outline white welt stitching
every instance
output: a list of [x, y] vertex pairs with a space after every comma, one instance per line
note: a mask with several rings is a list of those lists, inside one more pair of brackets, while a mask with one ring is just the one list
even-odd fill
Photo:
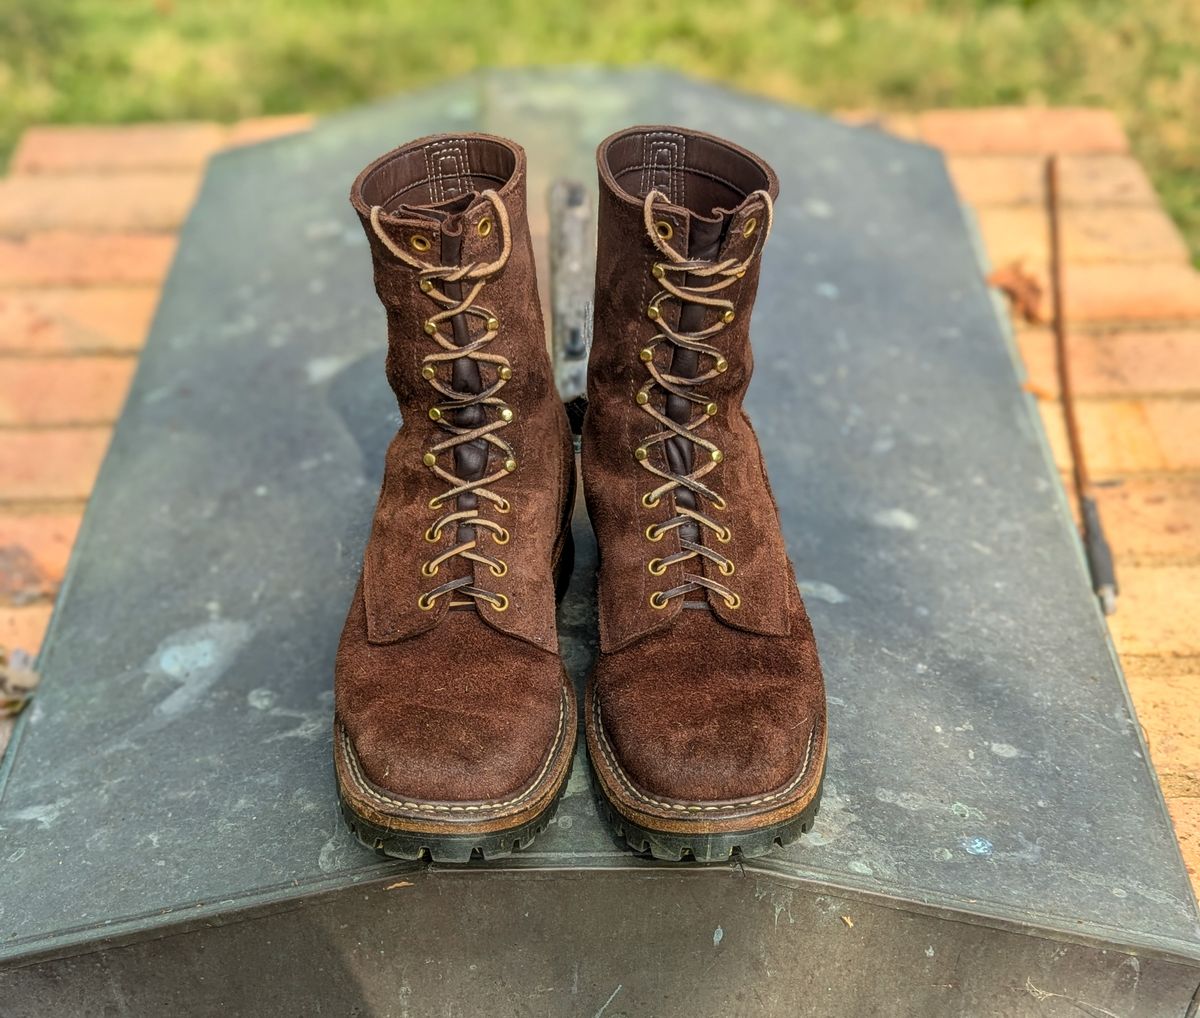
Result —
[[404, 801], [382, 794], [368, 785], [344, 726], [339, 724], [341, 748], [358, 790], [367, 797], [390, 806], [411, 810], [430, 812], [474, 812], [502, 808], [520, 803], [540, 790], [538, 786], [556, 757], [566, 718], [566, 698], [564, 693], [560, 698], [560, 713], [558, 726], [552, 748], [541, 769], [528, 789], [515, 798], [504, 801], [462, 805], [455, 805]]
[[655, 799], [639, 791], [625, 774], [615, 757], [615, 752], [608, 742], [601, 718], [598, 692], [593, 692], [593, 711], [600, 744], [605, 758], [627, 791], [636, 798], [656, 806], [679, 812], [711, 812], [740, 809], [763, 804], [786, 796], [803, 780], [811, 763], [811, 753], [817, 726], [812, 726], [805, 751], [804, 764], [797, 776], [785, 787], [776, 792], [753, 800], [735, 803], [706, 805], [670, 803]]

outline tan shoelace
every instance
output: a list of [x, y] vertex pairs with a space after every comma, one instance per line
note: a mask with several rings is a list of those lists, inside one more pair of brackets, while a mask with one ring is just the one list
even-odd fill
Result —
[[[666, 195], [654, 189], [644, 199], [644, 222], [648, 235], [664, 259], [654, 263], [651, 271], [661, 287], [651, 301], [646, 314], [660, 329], [639, 353], [650, 377], [637, 392], [636, 402], [661, 428], [641, 441], [634, 454], [638, 463], [663, 483], [641, 497], [644, 507], [655, 508], [664, 496], [684, 487], [720, 511], [726, 509], [726, 501], [702, 480], [723, 461], [723, 451], [696, 431], [718, 411], [717, 405], [696, 388], [724, 373], [729, 364], [712, 341], [736, 318], [734, 304], [719, 294], [738, 281], [762, 249], [773, 223], [773, 203], [768, 193], [761, 190], [750, 195], [763, 201], [765, 222], [753, 249], [744, 259], [728, 258], [718, 262], [685, 258], [666, 243], [670, 235], [669, 223], [655, 220], [655, 201], [668, 202]], [[661, 558], [652, 558], [646, 566], [652, 575], [663, 575], [670, 566], [702, 557], [714, 563], [722, 576], [734, 575], [735, 562], [715, 548], [681, 537], [679, 551]], [[666, 607], [671, 598], [684, 596], [702, 588], [715, 592], [731, 610], [740, 607], [741, 597], [726, 584], [695, 573], [684, 571], [682, 584], [650, 594], [650, 605], [658, 610]], [[712, 533], [721, 545], [732, 539], [731, 529], [699, 510], [676, 504], [677, 514], [664, 522], [648, 526], [644, 535], [654, 543], [672, 530], [693, 523]], [[700, 465], [684, 475], [657, 466], [651, 461], [651, 448], [677, 436], [705, 451]], [[711, 359], [710, 369], [693, 377], [674, 375], [660, 369], [655, 362], [655, 348], [663, 341]], [[668, 324], [661, 308], [664, 300], [703, 305], [720, 312], [714, 325], [692, 332], [679, 332]], [[654, 407], [650, 391], [656, 386], [699, 407], [701, 412], [685, 423], [678, 423]], [[689, 275], [711, 283], [687, 285]]]
[[[449, 437], [431, 446], [423, 455], [423, 464], [451, 487], [428, 501], [434, 511], [468, 491], [493, 504], [499, 514], [511, 511], [510, 501], [489, 487], [516, 470], [515, 449], [497, 433], [513, 421], [512, 411], [498, 394], [513, 376], [509, 360], [485, 349], [497, 337], [500, 324], [494, 314], [476, 303], [486, 283], [505, 266], [512, 249], [507, 211], [495, 191], [485, 190], [480, 195], [492, 204], [503, 247], [495, 261], [452, 266], [435, 265], [414, 256], [395, 243], [380, 226], [381, 207], [372, 207], [370, 219], [374, 232], [393, 255], [419, 273], [420, 290], [444, 307], [425, 321], [424, 331], [441, 348], [423, 357], [422, 374], [440, 398], [429, 410], [429, 416]], [[473, 537], [423, 563], [421, 572], [428, 577], [436, 576], [446, 563], [458, 557], [486, 565], [495, 577], [507, 574], [507, 563], [480, 550], [480, 530], [489, 531], [493, 544], [504, 545], [510, 540], [510, 531], [475, 508], [445, 512], [423, 534], [429, 544], [439, 541], [446, 526], [470, 527]], [[442, 595], [454, 594], [449, 607], [472, 607], [482, 600], [501, 612], [509, 607], [506, 595], [477, 587], [471, 574], [444, 582], [418, 597], [421, 610], [431, 610]], [[501, 454], [501, 468], [478, 479], [466, 480], [442, 466], [442, 455], [453, 465], [455, 447], [479, 440], [487, 442]], [[487, 369], [495, 379], [476, 393], [463, 393], [449, 386], [439, 377], [438, 367], [468, 357]], [[460, 347], [440, 329], [461, 313], [483, 321], [485, 332]], [[498, 408], [497, 418], [477, 427], [464, 428], [452, 423], [458, 410], [473, 406]], [[445, 294], [444, 284], [465, 283], [468, 293], [460, 299]]]

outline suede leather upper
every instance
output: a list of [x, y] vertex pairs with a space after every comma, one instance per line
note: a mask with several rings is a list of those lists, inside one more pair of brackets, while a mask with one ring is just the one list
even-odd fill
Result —
[[[546, 345], [526, 216], [524, 151], [512, 141], [467, 133], [422, 139], [382, 156], [361, 173], [350, 194], [371, 246], [376, 289], [388, 315], [387, 373], [404, 421], [387, 452], [385, 474], [358, 584], [341, 639], [336, 666], [336, 714], [370, 783], [403, 797], [419, 800], [479, 801], [507, 796], [534, 781], [559, 732], [562, 714], [576, 708], [557, 653], [554, 568], [567, 532], [575, 465], [566, 415], [555, 391]], [[495, 336], [475, 359], [443, 352], [425, 326], [444, 307], [420, 287], [422, 274], [396, 255], [386, 241], [430, 265], [504, 264], [488, 275], [472, 309], [442, 324], [460, 346], [479, 338], [490, 315], [498, 321]], [[445, 411], [450, 424], [465, 428], [498, 421], [502, 409], [512, 410], [512, 420], [496, 431], [513, 449], [517, 468], [506, 474], [503, 453], [478, 440], [438, 454], [438, 468], [467, 478], [499, 473], [491, 488], [511, 505], [509, 513], [470, 492], [431, 508], [451, 485], [422, 459], [436, 445], [453, 438], [453, 431], [429, 418], [430, 406], [448, 404], [466, 386], [469, 393], [495, 387], [495, 401], [458, 410]], [[485, 598], [465, 607], [451, 607], [452, 596], [439, 596], [427, 610], [417, 600], [437, 585], [460, 577], [509, 600], [506, 611]], [[427, 533], [436, 519], [454, 508], [474, 508], [509, 534], [502, 544], [494, 530], [452, 523], [439, 535]], [[506, 564], [504, 576], [459, 554], [444, 560], [432, 576], [422, 566], [474, 537], [485, 554]], [[504, 258], [504, 228], [488, 189], [503, 206], [511, 249]], [[444, 291], [457, 299], [469, 292], [469, 283], [449, 281]], [[430, 354], [440, 355], [433, 378], [422, 375]]]
[[[633, 456], [646, 443], [652, 464], [670, 472], [687, 459], [672, 443], [648, 444], [657, 426], [634, 398], [647, 382], [648, 365], [638, 356], [661, 328], [646, 312], [653, 300], [666, 324], [689, 331], [712, 326], [717, 312], [662, 295], [662, 286], [651, 270], [663, 257], [648, 234], [643, 200], [652, 188], [666, 199], [653, 205], [653, 218], [667, 244], [685, 258], [697, 257], [688, 244], [709, 237], [708, 261], [749, 258], [762, 239], [753, 232], [768, 218], [764, 190], [773, 200], [779, 192], [775, 173], [762, 160], [722, 139], [671, 127], [643, 127], [617, 133], [599, 147], [600, 202], [594, 334], [588, 377], [589, 407], [583, 430], [582, 472], [588, 507], [600, 550], [599, 601], [601, 651], [591, 681], [605, 736], [623, 770], [641, 790], [681, 801], [737, 800], [787, 785], [804, 765], [805, 748], [814, 732], [823, 750], [825, 706], [822, 676], [811, 628], [792, 574], [756, 435], [741, 407], [753, 366], [749, 335], [750, 315], [760, 276], [756, 255], [736, 282], [720, 292], [734, 304], [735, 318], [713, 338], [729, 367], [699, 386], [717, 410], [694, 431], [722, 451], [724, 457], [703, 481], [725, 500], [724, 510], [700, 497], [697, 507], [728, 528], [730, 541], [717, 543], [707, 528], [698, 539], [736, 564], [732, 575], [720, 574], [716, 562], [704, 557], [669, 566], [663, 575], [652, 575], [648, 563], [680, 552], [679, 528], [651, 541], [646, 529], [678, 514], [682, 491], [667, 495], [653, 508], [641, 502], [656, 482]], [[699, 572], [737, 592], [739, 607], [709, 588], [671, 598], [664, 609], [650, 606], [651, 594], [679, 586], [686, 571]], [[669, 342], [653, 348], [653, 364], [662, 372], [680, 371]], [[668, 393], [651, 390], [651, 406], [669, 415]], [[712, 361], [691, 357], [692, 378], [710, 369]]]

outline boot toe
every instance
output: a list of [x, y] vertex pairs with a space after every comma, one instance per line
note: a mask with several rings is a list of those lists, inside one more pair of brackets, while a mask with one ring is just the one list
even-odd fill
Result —
[[449, 616], [438, 629], [415, 638], [388, 645], [354, 644], [353, 652], [339, 656], [339, 718], [364, 778], [378, 790], [401, 801], [444, 803], [500, 803], [534, 784], [554, 753], [572, 711], [559, 657], [480, 625], [473, 612]]
[[[596, 672], [593, 724], [600, 726], [600, 745], [639, 792], [686, 804], [744, 800], [801, 785], [821, 736], [823, 687], [812, 636], [775, 638], [730, 632], [708, 613], [688, 612], [678, 622], [692, 632], [654, 635], [618, 653], [603, 656]], [[704, 647], [704, 652], [681, 661], [680, 646]]]

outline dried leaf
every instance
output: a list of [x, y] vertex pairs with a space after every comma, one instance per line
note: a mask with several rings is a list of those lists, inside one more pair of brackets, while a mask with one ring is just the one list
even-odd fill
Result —
[[1017, 261], [993, 271], [987, 279], [989, 285], [998, 289], [1008, 298], [1013, 314], [1030, 325], [1044, 322], [1041, 311], [1042, 288], [1036, 277], [1026, 271], [1022, 263]]

